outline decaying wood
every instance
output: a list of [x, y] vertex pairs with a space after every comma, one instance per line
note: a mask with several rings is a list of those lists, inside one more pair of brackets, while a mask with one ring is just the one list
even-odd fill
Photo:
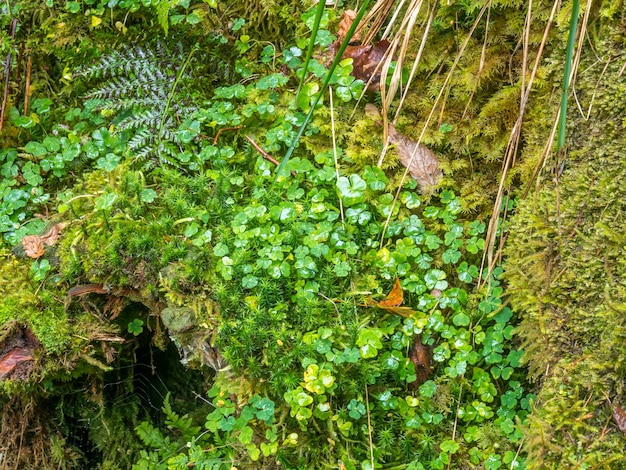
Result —
[[40, 347], [40, 342], [32, 332], [27, 327], [14, 324], [2, 333], [2, 338], [0, 341], [0, 379], [7, 380], [27, 380], [34, 368], [35, 350]]
[[70, 298], [77, 296], [80, 296], [92, 293], [99, 294], [107, 294], [109, 293], [102, 284], [95, 284], [86, 284], [75, 286], [69, 289], [67, 296]]
[[[160, 301], [148, 298], [136, 289], [124, 287], [120, 287], [106, 288], [103, 284], [92, 283], [75, 286], [69, 289], [66, 298], [66, 309], [74, 297], [90, 294], [109, 295], [145, 305], [150, 311], [159, 312], [165, 307]], [[104, 314], [110, 314], [110, 321], [119, 315], [123, 306], [120, 302], [109, 299], [104, 308]]]

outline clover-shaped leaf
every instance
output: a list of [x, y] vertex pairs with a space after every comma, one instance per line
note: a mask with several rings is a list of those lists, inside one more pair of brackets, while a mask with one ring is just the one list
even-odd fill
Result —
[[365, 191], [367, 188], [367, 184], [359, 175], [353, 174], [348, 177], [342, 176], [337, 179], [337, 186], [340, 195], [345, 205], [350, 206], [363, 202], [365, 198]]

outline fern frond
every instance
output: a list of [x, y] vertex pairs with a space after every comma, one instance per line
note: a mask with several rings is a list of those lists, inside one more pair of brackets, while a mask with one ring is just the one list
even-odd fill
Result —
[[138, 111], [125, 118], [118, 124], [119, 128], [123, 130], [130, 129], [151, 128], [156, 129], [160, 122], [162, 117], [159, 109], [153, 108], [155, 109], [147, 109]]
[[139, 129], [129, 141], [127, 145], [130, 150], [137, 155], [140, 153], [136, 150], [145, 148], [148, 143], [155, 137], [152, 131], [144, 128], [143, 129]]
[[186, 53], [182, 44], [170, 45], [160, 41], [152, 45], [129, 47], [114, 51], [102, 57], [98, 63], [79, 69], [75, 75], [98, 82], [84, 97], [96, 101], [94, 109], [115, 111], [114, 122], [117, 129], [131, 133], [128, 144], [129, 155], [136, 161], [156, 160], [160, 163], [181, 164], [188, 160], [187, 155], [179, 160], [178, 156], [184, 149], [178, 133], [179, 124], [189, 118], [196, 109], [191, 100], [200, 90], [204, 91], [209, 78], [214, 75], [222, 79], [233, 70], [226, 53], [220, 56], [221, 50], [219, 44], [214, 51], [211, 47], [202, 59], [194, 60], [193, 53]]

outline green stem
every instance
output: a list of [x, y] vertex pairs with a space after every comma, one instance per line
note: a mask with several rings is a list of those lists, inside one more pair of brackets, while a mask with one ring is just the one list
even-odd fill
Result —
[[565, 145], [567, 104], [567, 99], [572, 62], [574, 46], [576, 35], [580, 2], [580, 0], [573, 0], [568, 41], [567, 46], [563, 80], [558, 132], [557, 147], [557, 152]]
[[[328, 71], [322, 86], [307, 115], [297, 134], [278, 167], [275, 180], [278, 178], [293, 153], [298, 142], [311, 119], [313, 114], [331, 79], [334, 71], [336, 67], [342, 59], [341, 58], [355, 31], [365, 13], [370, 0], [365, 0], [358, 12], [341, 45]], [[311, 39], [314, 43], [314, 38]]]
[[162, 131], [167, 115], [171, 102], [173, 98], [178, 85], [181, 80], [185, 70], [189, 64], [192, 57], [198, 48], [197, 46], [194, 46], [188, 55], [187, 59], [186, 59], [177, 75], [176, 79], [169, 94], [166, 104], [164, 108], [158, 130], [157, 138], [159, 139], [159, 154], [160, 152], [162, 135]]
[[295, 98], [296, 102], [302, 87], [306, 78], [309, 63], [311, 59], [320, 22], [324, 12], [325, 6], [325, 1], [320, 0], [318, 3], [313, 26], [305, 60], [302, 71], [302, 75], [299, 84], [297, 92]]

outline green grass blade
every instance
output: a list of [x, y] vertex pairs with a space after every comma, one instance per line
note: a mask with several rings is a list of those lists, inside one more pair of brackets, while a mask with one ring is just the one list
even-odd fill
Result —
[[317, 97], [311, 107], [294, 140], [290, 146], [277, 169], [276, 178], [280, 175], [294, 151], [300, 139], [312, 117], [313, 113], [330, 82], [332, 75], [352, 37], [357, 27], [365, 13], [370, 0], [365, 0], [360, 8], [339, 49], [336, 54]]
[[315, 15], [314, 22], [311, 34], [311, 38], [308, 46], [307, 53], [303, 67], [302, 74], [296, 95], [296, 102], [302, 87], [306, 78], [309, 63], [312, 56], [313, 51], [317, 34], [321, 20], [322, 19], [325, 7], [325, 1], [320, 0], [318, 3], [317, 8]]
[[569, 79], [571, 72], [572, 60], [576, 33], [577, 29], [580, 0], [573, 0], [571, 13], [569, 34], [566, 52], [566, 57], [564, 71], [564, 76], [562, 86], [561, 106], [560, 111], [557, 145], [557, 152], [565, 145], [566, 124], [567, 102], [567, 98], [569, 86]]

